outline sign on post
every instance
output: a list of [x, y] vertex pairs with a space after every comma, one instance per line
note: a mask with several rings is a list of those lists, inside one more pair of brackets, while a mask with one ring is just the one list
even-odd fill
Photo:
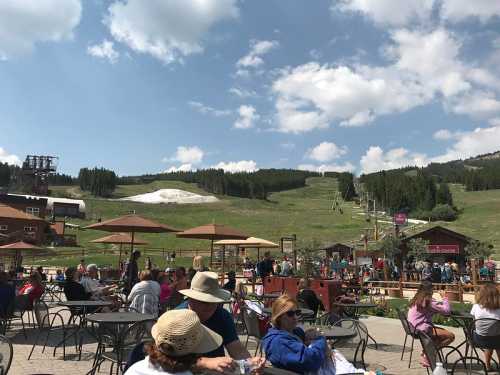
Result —
[[437, 254], [459, 254], [459, 246], [457, 245], [428, 245], [427, 247], [427, 251], [428, 253]]
[[408, 218], [406, 213], [405, 213], [399, 212], [401, 213], [395, 213], [393, 219], [394, 224], [397, 225], [406, 225], [407, 223]]
[[282, 239], [282, 252], [288, 254], [292, 254], [294, 250], [294, 241], [292, 240], [286, 239]]

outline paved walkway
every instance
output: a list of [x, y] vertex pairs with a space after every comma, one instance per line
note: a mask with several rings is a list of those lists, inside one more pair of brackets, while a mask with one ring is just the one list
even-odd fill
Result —
[[[67, 357], [65, 362], [62, 357], [62, 348], [58, 349], [54, 358], [52, 354], [54, 345], [60, 338], [60, 332], [51, 336], [45, 353], [41, 353], [41, 346], [37, 347], [30, 361], [26, 360], [36, 336], [37, 330], [29, 328], [27, 341], [22, 334], [19, 324], [15, 323], [13, 329], [7, 334], [14, 340], [14, 354], [13, 363], [9, 374], [16, 375], [43, 374], [85, 374], [91, 367], [96, 346], [95, 343], [85, 343], [83, 349], [82, 361], [78, 361], [75, 351], [75, 346], [67, 347]], [[419, 365], [419, 358], [420, 346], [418, 342], [415, 343], [414, 361], [408, 370], [408, 361], [409, 355], [405, 355], [405, 359], [401, 362], [400, 358], [404, 336], [399, 320], [375, 317], [367, 317], [362, 320], [367, 326], [371, 335], [378, 341], [379, 345], [378, 351], [373, 344], [369, 345], [365, 356], [370, 369], [381, 369], [386, 375], [417, 374], [426, 374], [425, 370]], [[462, 341], [463, 335], [459, 329], [450, 328], [456, 335], [458, 340]], [[101, 367], [99, 374], [109, 374], [109, 365], [106, 364]], [[253, 342], [249, 348], [253, 352], [254, 346]]]

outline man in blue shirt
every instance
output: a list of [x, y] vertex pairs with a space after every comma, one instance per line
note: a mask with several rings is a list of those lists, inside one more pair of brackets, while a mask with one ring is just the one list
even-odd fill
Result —
[[[222, 304], [230, 300], [231, 296], [230, 292], [219, 287], [218, 276], [215, 272], [197, 272], [191, 281], [191, 288], [178, 291], [188, 298], [175, 308], [180, 309], [190, 309], [197, 313], [200, 320], [205, 326], [222, 336], [222, 345], [214, 351], [205, 354], [197, 360], [196, 366], [199, 371], [213, 371], [221, 373], [226, 372], [234, 372], [235, 366], [234, 360], [251, 358], [252, 363], [255, 368], [261, 367], [265, 361], [262, 357], [251, 357], [248, 351], [240, 341], [238, 337], [232, 315], [222, 307]], [[144, 359], [143, 354], [141, 358], [137, 357], [127, 363], [127, 367], [137, 360]], [[229, 357], [226, 357], [224, 349], [228, 351]]]

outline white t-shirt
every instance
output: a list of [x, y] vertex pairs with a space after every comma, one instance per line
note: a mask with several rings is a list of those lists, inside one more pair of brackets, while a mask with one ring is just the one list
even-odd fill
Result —
[[[126, 371], [125, 375], [160, 375], [171, 374], [171, 373], [164, 371], [159, 367], [153, 366], [149, 361], [149, 355], [145, 359], [135, 363]], [[189, 371], [183, 372], [175, 373], [175, 375], [194, 375]]]
[[[483, 336], [495, 336], [500, 335], [500, 322], [496, 323], [492, 321], [485, 321], [483, 322], [479, 321], [476, 325], [476, 331], [478, 335]], [[500, 321], [500, 309], [490, 310], [484, 308], [478, 304], [474, 304], [471, 310], [471, 314], [473, 315], [475, 319], [480, 319], [485, 318], [496, 319]]]

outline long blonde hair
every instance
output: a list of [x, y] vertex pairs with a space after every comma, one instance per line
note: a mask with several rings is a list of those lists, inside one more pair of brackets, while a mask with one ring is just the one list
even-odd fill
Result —
[[282, 315], [289, 311], [297, 308], [297, 301], [293, 298], [287, 294], [284, 294], [277, 298], [272, 305], [272, 312], [271, 321], [274, 327], [280, 328], [279, 319]]
[[193, 259], [192, 267], [197, 271], [203, 271], [204, 267], [204, 265], [203, 256], [199, 255], [197, 257], [196, 255]]

